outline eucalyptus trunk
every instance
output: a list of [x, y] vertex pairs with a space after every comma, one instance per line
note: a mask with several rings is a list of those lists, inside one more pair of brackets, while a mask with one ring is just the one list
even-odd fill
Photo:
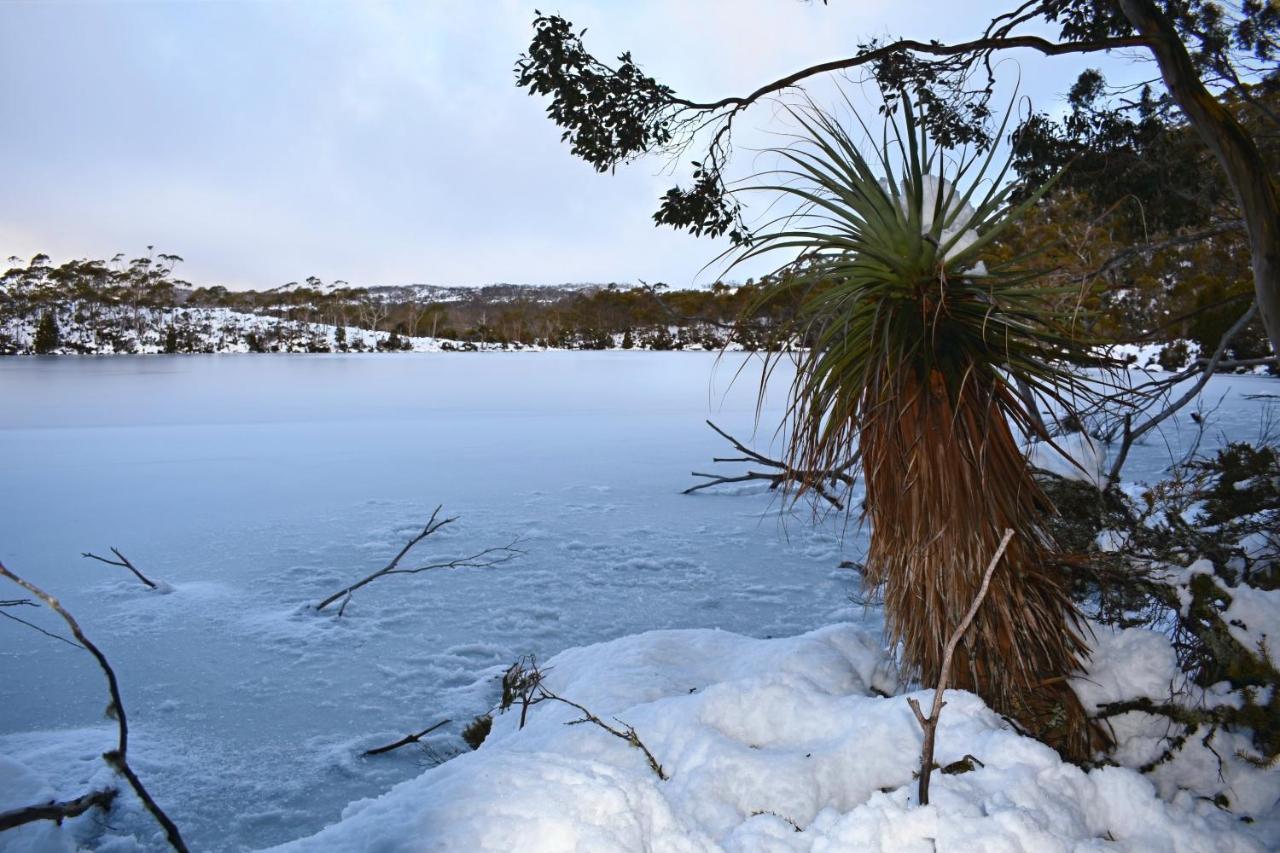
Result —
[[1188, 121], [1221, 165], [1234, 192], [1246, 225], [1250, 249], [1256, 299], [1274, 355], [1280, 355], [1280, 200], [1274, 180], [1254, 140], [1232, 113], [1207, 90], [1182, 40], [1168, 18], [1149, 0], [1120, 0], [1119, 4], [1126, 17], [1139, 33], [1150, 40], [1150, 49], [1156, 60], [1169, 93], [1187, 117]]

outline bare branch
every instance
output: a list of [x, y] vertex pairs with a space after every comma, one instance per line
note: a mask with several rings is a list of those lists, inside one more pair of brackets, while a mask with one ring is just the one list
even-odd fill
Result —
[[1133, 443], [1195, 399], [1218, 368], [1232, 340], [1256, 315], [1258, 307], [1255, 301], [1223, 335], [1211, 357], [1205, 362], [1177, 375], [1174, 383], [1170, 383], [1169, 387], [1199, 372], [1199, 377], [1188, 391], [1136, 428], [1131, 428], [1131, 415], [1125, 415], [1124, 432], [1120, 448], [1107, 474], [1107, 486], [1113, 485], [1118, 482], [1124, 464]]
[[110, 696], [109, 712], [117, 720], [118, 740], [116, 749], [103, 753], [104, 760], [125, 777], [144, 806], [162, 827], [171, 846], [180, 853], [187, 853], [187, 848], [177, 827], [150, 795], [141, 781], [127, 764], [128, 725], [116, 675], [102, 651], [85, 636], [76, 620], [62, 606], [59, 601], [38, 587], [13, 573], [0, 562], [0, 576], [6, 577], [40, 599], [64, 620], [79, 644], [93, 656], [106, 677]]
[[[0, 608], [0, 616], [22, 624], [44, 635], [68, 644], [74, 647], [83, 649], [84, 647], [62, 635], [49, 631], [33, 623], [6, 612]], [[31, 604], [31, 602], [25, 600], [21, 603]], [[0, 603], [0, 605], [7, 606], [7, 603]]]
[[491, 568], [513, 560], [526, 552], [514, 547], [519, 541], [518, 537], [507, 546], [487, 548], [474, 554], [446, 561], [433, 563], [411, 568], [399, 568], [400, 562], [417, 544], [445, 526], [457, 520], [457, 516], [438, 519], [442, 505], [436, 507], [428, 521], [421, 531], [406, 543], [387, 565], [353, 584], [327, 597], [315, 607], [319, 612], [340, 599], [344, 599], [338, 615], [342, 615], [351, 596], [355, 591], [381, 577], [393, 574], [415, 574], [427, 571], [467, 568]]
[[415, 734], [408, 735], [395, 742], [379, 747], [367, 750], [362, 753], [363, 756], [370, 756], [382, 754], [392, 751], [412, 743], [417, 743], [425, 736], [451, 722], [449, 719], [445, 719]]
[[113, 560], [88, 552], [83, 552], [82, 557], [99, 561], [109, 565], [123, 567], [128, 569], [143, 583], [148, 587], [156, 590], [158, 585], [141, 573], [128, 558], [123, 555], [117, 548], [111, 546], [110, 550], [117, 556], [118, 560]]
[[933, 761], [936, 732], [941, 710], [945, 704], [943, 699], [955, 650], [974, 619], [989, 590], [990, 582], [996, 568], [1014, 534], [1013, 529], [1006, 529], [995, 553], [987, 566], [978, 592], [965, 615], [949, 638], [944, 651], [940, 674], [929, 716], [925, 717], [917, 700], [913, 696], [907, 700], [924, 733], [919, 774], [918, 799], [920, 805], [928, 805], [930, 776], [934, 765]]
[[566, 725], [576, 725], [589, 722], [601, 728], [610, 734], [622, 740], [643, 753], [650, 767], [661, 781], [668, 781], [670, 777], [655, 757], [641, 740], [632, 726], [616, 718], [613, 720], [624, 728], [620, 730], [611, 726], [580, 704], [564, 698], [552, 692], [540, 684], [539, 689], [546, 699], [557, 701], [570, 706], [582, 713], [584, 717], [571, 721]]
[[761, 481], [770, 483], [771, 491], [790, 483], [805, 483], [837, 510], [843, 511], [845, 507], [840, 497], [828, 489], [828, 484], [841, 484], [850, 488], [855, 482], [850, 472], [858, 460], [857, 455], [831, 471], [813, 471], [794, 469], [784, 461], [768, 457], [748, 447], [707, 419], [707, 424], [741, 453], [743, 457], [713, 457], [714, 463], [753, 462], [772, 468], [775, 472], [750, 471], [740, 475], [719, 475], [700, 472], [691, 472], [691, 476], [705, 478], [707, 482], [697, 484], [684, 490], [681, 494], [691, 494], [714, 486], [744, 482]]
[[1098, 267], [1084, 276], [1084, 280], [1091, 280], [1101, 276], [1135, 257], [1144, 256], [1170, 248], [1197, 243], [1225, 234], [1244, 231], [1245, 223], [1241, 220], [1230, 221], [1201, 230], [1182, 234], [1157, 242], [1149, 242], [1127, 247], [1115, 253]]
[[641, 751], [650, 767], [660, 780], [668, 781], [670, 777], [656, 758], [642, 741], [632, 726], [616, 718], [613, 719], [622, 729], [617, 728], [605, 722], [583, 705], [556, 694], [545, 686], [544, 672], [538, 668], [535, 658], [530, 655], [518, 659], [503, 675], [503, 696], [499, 707], [503, 712], [518, 704], [522, 707], [519, 729], [524, 728], [529, 708], [544, 701], [555, 701], [570, 706], [582, 714], [581, 718], [569, 721], [565, 725], [593, 724]]
[[94, 807], [109, 811], [119, 791], [113, 787], [94, 791], [72, 800], [64, 801], [55, 801], [29, 806], [0, 813], [0, 832], [15, 828], [25, 824], [43, 820], [51, 820], [60, 824], [65, 819], [76, 817]]
[[1064, 43], [1052, 42], [1038, 36], [1020, 36], [986, 37], [950, 45], [934, 42], [923, 42], [911, 39], [900, 39], [871, 50], [864, 51], [854, 56], [813, 65], [765, 84], [746, 96], [728, 97], [712, 102], [701, 103], [673, 97], [672, 103], [688, 109], [713, 111], [728, 108], [736, 112], [746, 108], [763, 97], [788, 89], [809, 78], [828, 73], [847, 70], [881, 61], [899, 53], [915, 52], [935, 56], [953, 57], [968, 54], [982, 54], [1000, 50], [1026, 48], [1048, 55], [1098, 52], [1116, 49], [1149, 46], [1149, 40], [1143, 37], [1128, 37]]

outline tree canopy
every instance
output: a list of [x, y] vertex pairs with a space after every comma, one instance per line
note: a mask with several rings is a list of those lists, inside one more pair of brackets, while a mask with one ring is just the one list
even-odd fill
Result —
[[[1280, 82], [1276, 67], [1280, 7], [1265, 0], [1238, 0], [1229, 7], [1207, 0], [1011, 0], [1008, 7], [967, 41], [947, 43], [925, 38], [874, 38], [852, 46], [849, 56], [803, 68], [744, 93], [703, 101], [689, 99], [645, 73], [628, 51], [611, 64], [589, 53], [581, 30], [559, 15], [536, 14], [529, 50], [515, 62], [517, 85], [549, 98], [547, 114], [561, 128], [572, 153], [604, 173], [645, 154], [698, 152], [689, 183], [668, 189], [653, 216], [655, 223], [749, 244], [753, 236], [726, 181], [736, 117], [761, 101], [786, 96], [823, 74], [861, 72], [881, 87], [885, 112], [896, 112], [905, 94], [918, 104], [927, 130], [940, 145], [988, 147], [997, 141], [991, 122], [997, 55], [1016, 48], [1078, 57], [1131, 48], [1154, 63], [1158, 74], [1137, 91], [1109, 86], [1100, 71], [1085, 66], [1070, 96], [1070, 116], [1061, 123], [1035, 112], [1011, 132], [1021, 174], [1035, 179], [1069, 165], [1067, 182], [1088, 183], [1139, 198], [1169, 226], [1203, 225], [1226, 198], [1247, 235], [1257, 301], [1274, 351], [1280, 351], [1280, 202], [1261, 139], [1271, 138], [1280, 127], [1274, 98]], [[1185, 125], [1195, 136], [1176, 133]]]

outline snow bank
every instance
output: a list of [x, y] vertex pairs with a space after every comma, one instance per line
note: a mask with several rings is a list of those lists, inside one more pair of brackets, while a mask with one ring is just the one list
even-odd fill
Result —
[[972, 694], [951, 691], [942, 718], [937, 759], [942, 766], [972, 754], [983, 765], [970, 773], [934, 776], [931, 806], [916, 806], [914, 773], [921, 735], [904, 696], [883, 697], [896, 683], [878, 639], [852, 626], [838, 625], [793, 638], [761, 640], [710, 630], [657, 631], [563, 652], [543, 666], [550, 689], [591, 709], [604, 720], [616, 718], [633, 727], [671, 777], [661, 782], [638, 750], [592, 725], [566, 725], [578, 712], [549, 701], [531, 708], [527, 727], [517, 731], [517, 714], [499, 716], [482, 748], [437, 767], [381, 796], [349, 805], [341, 821], [313, 836], [274, 849], [283, 853], [342, 850], [381, 851], [835, 851], [1054, 851], [1116, 849], [1138, 851], [1250, 851], [1263, 849], [1232, 816], [1191, 798], [1160, 800], [1152, 783], [1132, 770], [1112, 767], [1086, 772], [1064, 763], [1046, 746], [1017, 734]]
[[[0, 850], [10, 853], [71, 853], [78, 848], [74, 838], [75, 830], [94, 820], [93, 815], [84, 815], [66, 821], [61, 825], [48, 821], [34, 822], [4, 831], [0, 836]], [[57, 793], [47, 780], [25, 765], [0, 753], [0, 813], [58, 800]]]
[[[1176, 802], [1208, 802], [1216, 798], [1224, 799], [1233, 812], [1257, 821], [1259, 834], [1267, 835], [1273, 846], [1280, 838], [1280, 772], [1251, 763], [1243, 757], [1257, 752], [1246, 736], [1205, 724], [1191, 732], [1180, 749], [1154, 767], [1148, 776], [1161, 796]], [[1094, 624], [1092, 628], [1094, 650], [1087, 678], [1076, 679], [1072, 684], [1089, 713], [1096, 713], [1104, 703], [1146, 698], [1157, 704], [1175, 701], [1194, 707], [1212, 707], [1240, 701], [1225, 682], [1206, 691], [1196, 688], [1178, 666], [1176, 653], [1167, 635], [1145, 628], [1120, 629]], [[1117, 744], [1110, 758], [1127, 767], [1141, 767], [1161, 759], [1168, 745], [1167, 737], [1178, 732], [1166, 717], [1136, 710], [1109, 718], [1108, 727]], [[1267, 611], [1264, 620], [1273, 625], [1278, 608]], [[1263, 615], [1257, 616], [1258, 625], [1264, 622]]]

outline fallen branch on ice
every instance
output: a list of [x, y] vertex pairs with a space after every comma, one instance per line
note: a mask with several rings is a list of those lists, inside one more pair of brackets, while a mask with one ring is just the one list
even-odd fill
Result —
[[119, 791], [113, 788], [92, 791], [76, 799], [65, 801], [55, 801], [29, 806], [0, 813], [0, 832], [40, 820], [52, 820], [59, 824], [66, 819], [76, 817], [94, 807], [109, 811]]
[[82, 557], [99, 561], [106, 564], [126, 568], [132, 572], [141, 582], [151, 589], [157, 589], [158, 585], [147, 577], [126, 557], [116, 547], [110, 547], [111, 551], [119, 560], [113, 560], [88, 552], [83, 552]]
[[442, 506], [436, 507], [423, 529], [405, 544], [386, 566], [355, 583], [327, 597], [315, 607], [319, 612], [340, 599], [344, 599], [338, 613], [340, 617], [354, 592], [377, 579], [391, 574], [415, 574], [427, 571], [466, 568], [493, 568], [526, 553], [514, 547], [519, 540], [515, 539], [507, 546], [488, 548], [467, 556], [410, 568], [399, 568], [400, 562], [416, 545], [442, 528], [457, 520], [457, 516], [438, 519]]
[[392, 751], [412, 743], [417, 743], [425, 736], [451, 722], [449, 719], [445, 719], [415, 734], [408, 735], [395, 742], [379, 747], [367, 750], [362, 753], [363, 756], [370, 756], [382, 754]]
[[187, 853], [188, 849], [177, 827], [150, 795], [127, 761], [128, 725], [116, 675], [102, 651], [84, 635], [78, 623], [58, 600], [36, 586], [13, 573], [0, 562], [0, 575], [9, 579], [37, 597], [62, 618], [79, 644], [93, 656], [106, 677], [110, 698], [108, 713], [117, 721], [118, 735], [117, 747], [103, 754], [104, 761], [119, 773], [124, 776], [146, 809], [164, 829], [169, 844], [179, 853]]
[[758, 481], [768, 482], [771, 491], [792, 483], [807, 486], [838, 510], [844, 510], [844, 503], [831, 488], [841, 485], [847, 488], [853, 486], [854, 478], [850, 472], [857, 463], [856, 456], [831, 471], [811, 471], [794, 469], [784, 461], [771, 458], [749, 448], [708, 419], [708, 426], [728, 441], [742, 457], [713, 457], [713, 463], [743, 463], [764, 465], [772, 471], [749, 471], [740, 475], [722, 475], [691, 471], [691, 476], [705, 478], [707, 482], [697, 484], [686, 489], [681, 493], [689, 494], [718, 485]]

